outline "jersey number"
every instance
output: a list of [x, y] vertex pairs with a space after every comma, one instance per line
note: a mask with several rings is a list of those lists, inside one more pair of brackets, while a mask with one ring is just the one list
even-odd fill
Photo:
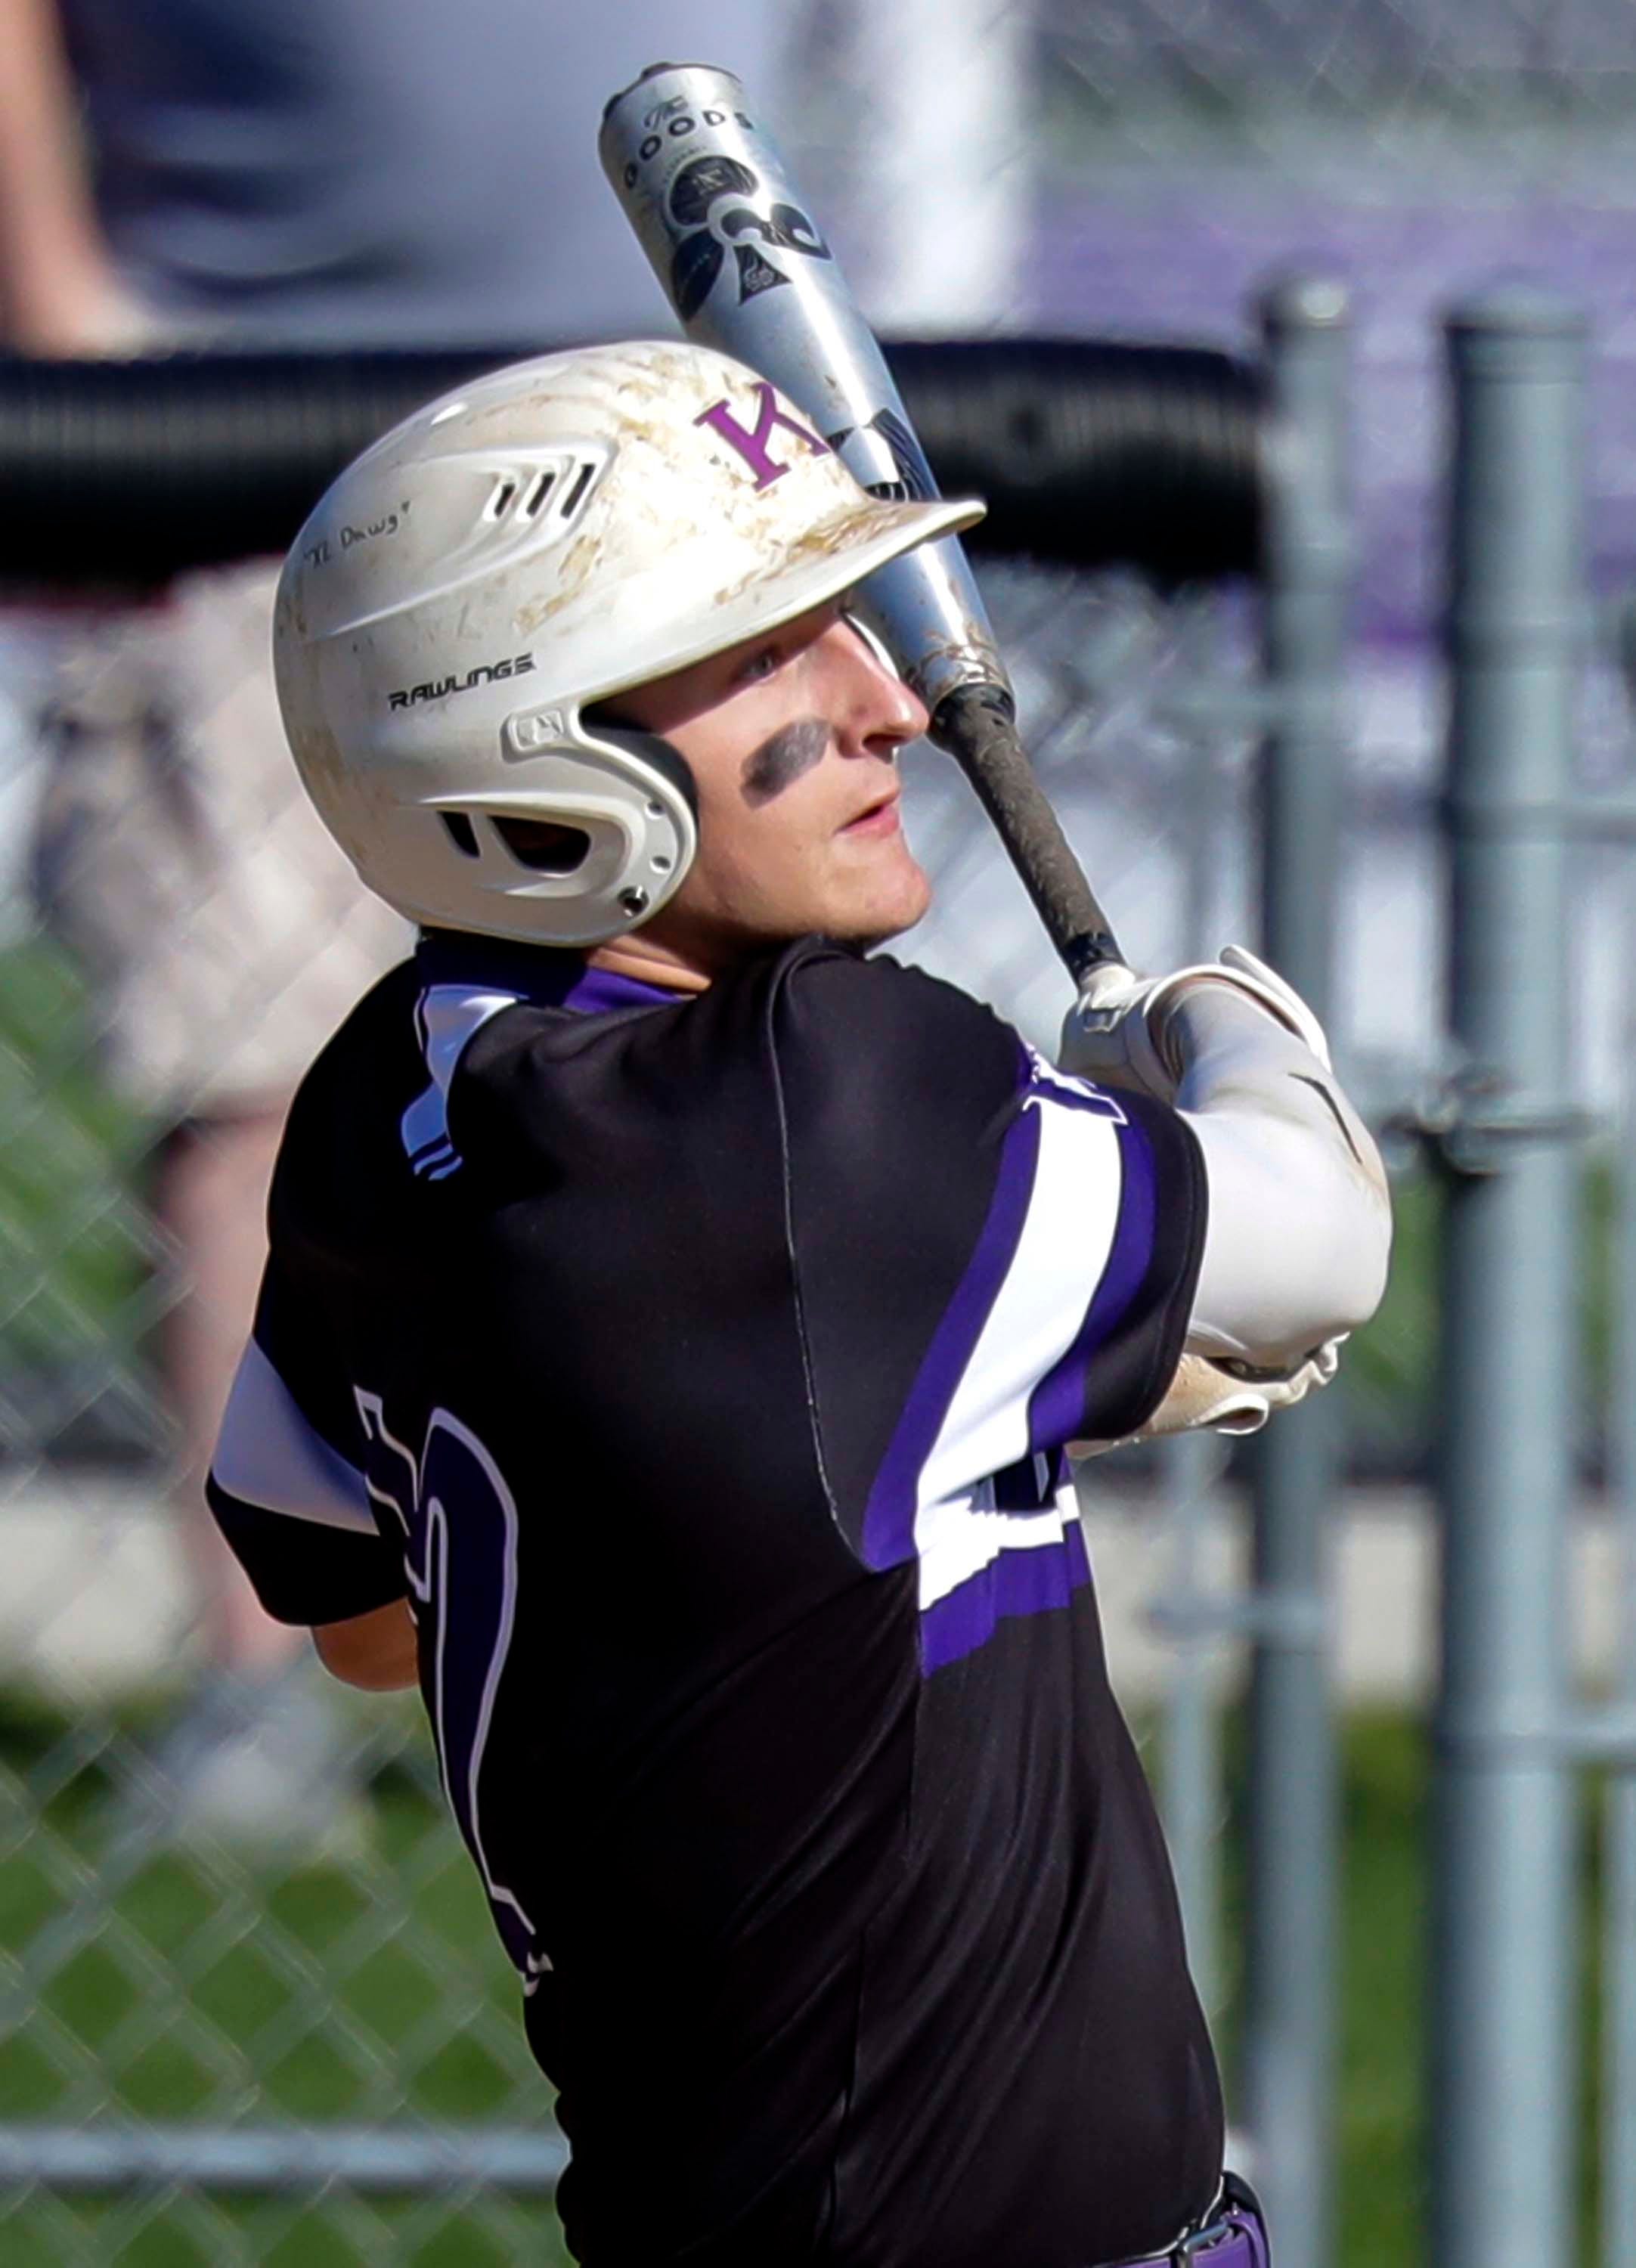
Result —
[[423, 1662], [429, 1665], [429, 1704], [443, 1787], [463, 1837], [475, 1858], [505, 1949], [530, 1987], [548, 1962], [537, 1950], [533, 1924], [513, 1890], [495, 1875], [484, 1849], [480, 1802], [482, 1767], [500, 1682], [512, 1637], [516, 1604], [518, 1523], [514, 1499], [490, 1452], [475, 1434], [447, 1410], [433, 1410], [418, 1459], [387, 1426], [380, 1396], [354, 1388], [366, 1442], [365, 1481], [372, 1499], [395, 1516], [404, 1536], [406, 1568], [420, 1628]]

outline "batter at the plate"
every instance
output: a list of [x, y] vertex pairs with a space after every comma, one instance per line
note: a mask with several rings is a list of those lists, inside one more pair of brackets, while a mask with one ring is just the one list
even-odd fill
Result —
[[[1254, 1424], [1332, 1373], [1335, 1344], [1378, 1300], [1390, 1231], [1381, 1166], [1302, 1003], [1246, 954], [1152, 982], [1104, 970], [1069, 1018], [1065, 1068], [1050, 1065], [979, 1002], [873, 951], [920, 918], [930, 890], [903, 829], [899, 754], [926, 725], [922, 703], [848, 613], [854, 585], [981, 506], [871, 497], [793, 404], [724, 356], [677, 343], [599, 346], [505, 369], [413, 416], [343, 475], [297, 541], [280, 591], [276, 655], [284, 718], [307, 791], [363, 878], [422, 933], [320, 1056], [296, 1101], [273, 1189], [267, 1279], [214, 1466], [215, 1512], [272, 1615], [313, 1627], [329, 1668], [365, 1687], [421, 1682], [453, 1808], [483, 1882], [573, 2154], [559, 2197], [569, 2244], [590, 2268], [1082, 2268], [1146, 2257], [1260, 2268], [1267, 2240], [1254, 2205], [1223, 2179], [1221, 2101], [1152, 1799], [1109, 1687], [1066, 1454], [1158, 1427]], [[395, 531], [344, 549], [333, 538], [394, 511]]]

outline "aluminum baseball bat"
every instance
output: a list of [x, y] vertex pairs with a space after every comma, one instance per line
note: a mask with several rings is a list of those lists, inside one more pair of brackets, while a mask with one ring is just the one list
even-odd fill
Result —
[[[748, 364], [805, 409], [863, 486], [881, 498], [932, 498], [939, 491], [876, 341], [848, 291], [838, 267], [735, 76], [714, 66], [655, 64], [607, 105], [599, 141], [602, 166], [687, 335]], [[1122, 959], [1105, 917], [1021, 747], [1011, 686], [957, 536], [925, 544], [873, 574], [859, 590], [859, 608], [930, 712], [930, 737], [961, 762], [1071, 975], [1079, 982], [1097, 963]]]

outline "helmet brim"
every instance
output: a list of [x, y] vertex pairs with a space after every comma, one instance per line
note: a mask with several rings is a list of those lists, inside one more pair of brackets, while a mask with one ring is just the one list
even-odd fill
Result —
[[665, 677], [778, 627], [859, 585], [876, 571], [923, 544], [968, 529], [985, 515], [986, 504], [975, 498], [888, 503], [864, 497], [859, 503], [805, 529], [783, 562], [770, 565], [731, 597], [716, 604], [706, 623], [694, 625], [669, 648], [648, 646], [638, 670], [625, 672], [581, 694], [582, 706]]

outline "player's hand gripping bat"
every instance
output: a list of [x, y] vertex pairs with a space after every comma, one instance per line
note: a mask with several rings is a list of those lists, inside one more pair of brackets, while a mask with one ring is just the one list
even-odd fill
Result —
[[[766, 136], [753, 121], [744, 88], [729, 72], [707, 66], [656, 64], [607, 106], [599, 142], [603, 167], [689, 336], [744, 361], [804, 409], [864, 486], [881, 497], [932, 497], [939, 493], [875, 340], [851, 298], [832, 255]], [[1024, 754], [1016, 730], [1012, 690], [957, 536], [925, 544], [878, 571], [859, 587], [859, 606], [931, 713], [930, 736], [965, 770], [1076, 984], [1099, 966], [1121, 961], [1108, 922]]]

